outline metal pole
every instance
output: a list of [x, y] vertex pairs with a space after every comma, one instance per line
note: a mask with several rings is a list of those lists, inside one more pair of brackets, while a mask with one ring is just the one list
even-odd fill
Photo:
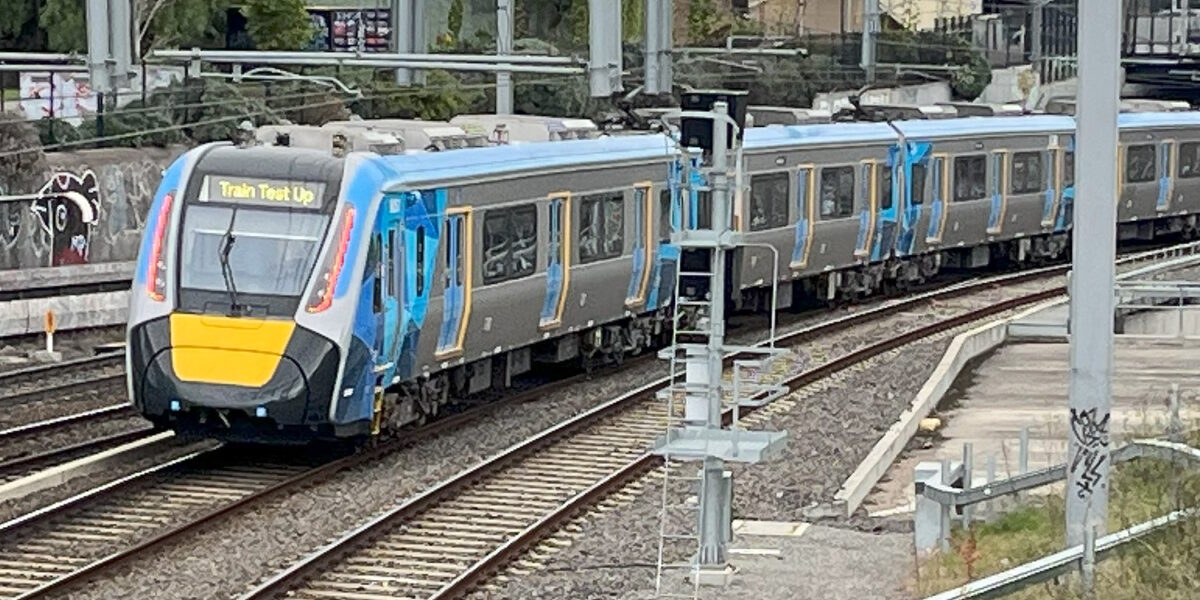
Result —
[[[497, 53], [502, 56], [512, 54], [513, 30], [513, 0], [497, 0]], [[507, 71], [499, 71], [496, 75], [496, 115], [506, 115], [512, 113], [514, 103], [512, 81], [512, 73]]]
[[[391, 0], [391, 9], [393, 25], [392, 36], [394, 52], [398, 54], [409, 54], [413, 52], [414, 46], [412, 36], [413, 26], [412, 22], [413, 16], [413, 0]], [[407, 86], [412, 84], [412, 71], [408, 68], [396, 68], [396, 83], [400, 86]]]
[[1039, 62], [1042, 58], [1043, 50], [1043, 28], [1045, 2], [1042, 0], [1035, 0], [1032, 8], [1031, 23], [1029, 34], [1031, 37], [1031, 62], [1035, 72], [1039, 72]]
[[660, 82], [660, 68], [659, 64], [662, 41], [660, 37], [661, 27], [659, 20], [662, 16], [660, 10], [661, 0], [645, 0], [644, 62], [645, 66], [644, 92], [652, 95], [661, 93]]
[[1088, 526], [1083, 532], [1083, 551], [1081, 559], [1081, 578], [1082, 596], [1084, 600], [1095, 600], [1096, 564], [1096, 530]]
[[132, 44], [131, 13], [130, 0], [109, 0], [110, 11], [109, 16], [111, 21], [109, 25], [110, 46], [115, 63], [114, 74], [114, 82], [118, 87], [127, 85], [132, 62]]
[[1066, 490], [1066, 527], [1068, 547], [1083, 544], [1084, 532], [1090, 528], [1104, 533], [1108, 515], [1109, 457], [1109, 429], [1113, 348], [1116, 212], [1117, 192], [1112, 183], [1117, 160], [1120, 65], [1120, 0], [1098, 0], [1079, 15], [1081, 32], [1087, 33], [1078, 37], [1079, 74], [1077, 104], [1077, 209], [1074, 214], [1073, 272], [1070, 284], [1070, 383], [1069, 484]]
[[[714, 246], [711, 258], [712, 279], [709, 290], [712, 298], [709, 318], [708, 369], [709, 384], [707, 390], [708, 410], [706, 428], [710, 430], [722, 430], [723, 369], [722, 356], [724, 329], [725, 250]], [[722, 524], [727, 502], [724, 490], [724, 467], [722, 459], [709, 456], [704, 461], [703, 488], [701, 492], [701, 544], [699, 560], [700, 569], [723, 568], [726, 563], [726, 542]], [[712, 176], [711, 181], [711, 221], [713, 234], [720, 234], [728, 229], [728, 180], [727, 175], [728, 125], [724, 120], [713, 119], [713, 147], [711, 155]], [[714, 103], [712, 112], [722, 115], [730, 113], [728, 103], [719, 101]]]
[[[426, 7], [427, 5], [426, 0], [412, 0], [412, 5], [411, 38], [413, 51], [418, 54], [426, 54], [429, 50], [426, 33], [427, 14]], [[419, 85], [424, 85], [426, 78], [426, 70], [417, 70], [412, 75], [412, 82]]]
[[110, 54], [108, 24], [109, 26], [108, 4], [106, 0], [87, 0], [86, 9], [88, 44], [88, 59], [89, 81], [90, 87], [94, 90], [110, 90], [110, 80], [107, 62]]
[[589, 18], [589, 77], [591, 97], [606, 97], [622, 90], [621, 79], [622, 60], [621, 47], [621, 2], [612, 0], [588, 0]]
[[874, 83], [876, 79], [876, 69], [877, 57], [876, 48], [880, 26], [879, 0], [864, 0], [863, 31], [861, 57], [861, 66], [864, 70], [867, 83]]

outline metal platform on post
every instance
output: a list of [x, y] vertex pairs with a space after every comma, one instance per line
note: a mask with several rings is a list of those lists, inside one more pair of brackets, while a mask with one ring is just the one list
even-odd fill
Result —
[[[742, 372], [749, 369], [761, 372], [781, 352], [773, 347], [733, 347], [724, 345], [725, 321], [726, 253], [742, 245], [741, 235], [730, 228], [732, 209], [728, 154], [739, 147], [745, 112], [745, 92], [692, 92], [685, 94], [681, 113], [665, 115], [680, 118], [681, 147], [699, 147], [706, 153], [701, 180], [712, 184], [696, 189], [691, 182], [692, 151], [683, 149], [681, 186], [685, 194], [708, 192], [711, 196], [711, 229], [683, 230], [672, 234], [672, 242], [682, 250], [675, 285], [675, 308], [672, 346], [658, 355], [670, 361], [671, 383], [659, 396], [667, 401], [667, 431], [655, 441], [654, 452], [664, 457], [663, 492], [656, 588], [657, 598], [697, 598], [700, 585], [725, 585], [731, 576], [726, 553], [732, 530], [732, 479], [725, 467], [726, 462], [759, 463], [781, 451], [786, 441], [786, 432], [750, 431], [738, 429], [739, 408], [761, 405], [787, 392], [786, 388], [760, 382], [755, 376], [743, 381]], [[674, 569], [690, 573], [691, 593], [679, 593], [664, 576]], [[675, 543], [695, 543], [696, 552], [687, 561], [673, 562], [667, 556]], [[723, 357], [732, 353], [751, 355], [755, 358], [735, 360], [730, 396], [724, 378]], [[680, 463], [703, 463], [695, 476], [673, 473]], [[727, 397], [735, 416], [731, 428], [723, 427]], [[672, 502], [680, 494], [695, 494], [696, 501]], [[741, 160], [736, 160], [734, 181], [741, 183]], [[687, 490], [673, 490], [678, 483], [688, 486]]]

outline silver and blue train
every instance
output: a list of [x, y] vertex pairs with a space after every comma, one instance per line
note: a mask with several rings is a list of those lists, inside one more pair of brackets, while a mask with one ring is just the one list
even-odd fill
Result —
[[[503, 388], [535, 366], [612, 360], [668, 342], [680, 249], [671, 243], [671, 232], [707, 226], [707, 194], [681, 192], [676, 146], [663, 134], [646, 134], [393, 155], [212, 144], [192, 149], [166, 170], [146, 222], [129, 313], [127, 349], [129, 395], [135, 407], [158, 426], [217, 438], [283, 441], [364, 437], [434, 416], [447, 402], [490, 388]], [[750, 243], [770, 245], [781, 257], [778, 305], [785, 308], [922, 282], [948, 267], [980, 268], [994, 263], [1048, 260], [1067, 252], [1073, 202], [1073, 117], [1028, 115], [899, 121], [894, 129], [886, 123], [840, 123], [750, 128], [744, 136], [745, 186], [734, 205], [733, 222]], [[1200, 203], [1200, 112], [1132, 112], [1120, 115], [1120, 165], [1112, 180], [1120, 191], [1118, 235], [1122, 240], [1196, 234]], [[747, 246], [729, 261], [738, 309], [769, 308], [774, 261], [770, 249]]]

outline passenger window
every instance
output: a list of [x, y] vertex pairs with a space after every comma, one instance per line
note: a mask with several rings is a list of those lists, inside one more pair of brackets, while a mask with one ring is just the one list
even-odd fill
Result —
[[927, 167], [923, 164], [913, 164], [911, 172], [911, 176], [912, 180], [911, 185], [911, 201], [913, 205], [921, 205], [924, 203], [926, 187]]
[[509, 264], [509, 278], [515, 278], [525, 277], [534, 273], [536, 266], [537, 238], [537, 212], [535, 206], [524, 206], [510, 209], [512, 234], [512, 248]]
[[416, 234], [416, 259], [415, 257], [416, 271], [415, 275], [416, 279], [415, 293], [418, 297], [423, 295], [425, 287], [425, 227], [423, 225], [417, 227]]
[[394, 226], [387, 231], [388, 239], [388, 248], [390, 256], [387, 257], [386, 269], [387, 273], [387, 279], [389, 283], [389, 292], [392, 297], [398, 300], [402, 299], [402, 283], [400, 280], [401, 268], [400, 258], [403, 253], [398, 229]]
[[1126, 154], [1126, 182], [1133, 183], [1149, 182], [1155, 180], [1156, 170], [1156, 151], [1153, 145], [1128, 146]]
[[465, 218], [461, 217], [456, 220], [457, 241], [459, 245], [459, 251], [456, 255], [457, 259], [456, 270], [456, 284], [463, 285], [464, 277], [465, 244], [464, 229]]
[[769, 173], [750, 176], [751, 194], [750, 217], [750, 231], [758, 231], [786, 227], [788, 221], [789, 189], [789, 179], [787, 173]]
[[886, 210], [891, 209], [893, 204], [892, 189], [892, 181], [893, 177], [892, 168], [884, 163], [880, 163], [877, 167], [879, 173], [878, 178], [878, 193], [880, 201], [880, 210]]
[[483, 243], [484, 248], [483, 259], [483, 276], [484, 284], [496, 283], [508, 279], [508, 256], [510, 249], [509, 216], [508, 210], [488, 210], [484, 220]]
[[1179, 145], [1178, 170], [1178, 177], [1187, 179], [1200, 177], [1200, 142], [1190, 142]]
[[1074, 151], [1069, 151], [1064, 153], [1063, 172], [1063, 183], [1064, 187], [1075, 185], [1074, 178], [1075, 173], [1074, 164]]
[[1031, 194], [1043, 191], [1044, 178], [1041, 152], [1018, 152], [1013, 155], [1010, 186], [1012, 194]]
[[671, 191], [669, 188], [661, 191], [659, 199], [660, 208], [659, 223], [659, 239], [660, 243], [670, 243], [671, 229]]
[[617, 192], [582, 197], [580, 204], [579, 248], [581, 264], [617, 257], [623, 253], [624, 229], [624, 193]]
[[710, 191], [698, 191], [696, 223], [697, 222], [696, 229], [711, 229], [712, 225], [712, 197]]
[[853, 215], [855, 180], [854, 167], [847, 166], [823, 168], [821, 172], [821, 188], [820, 192], [821, 212], [822, 219], [830, 219], [845, 218]]
[[981, 155], [961, 156], [954, 159], [953, 188], [953, 197], [955, 202], [963, 202], [986, 199], [987, 192], [986, 157]]
[[[513, 208], [491, 210], [485, 213], [483, 237], [483, 284], [490, 284], [531, 275], [536, 267], [537, 245], [537, 210], [535, 206], [527, 205]], [[460, 251], [459, 277], [461, 282], [462, 262], [463, 258]]]

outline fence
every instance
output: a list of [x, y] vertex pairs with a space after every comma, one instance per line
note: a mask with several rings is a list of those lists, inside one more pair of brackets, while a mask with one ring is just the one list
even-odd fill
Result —
[[992, 14], [939, 18], [935, 20], [935, 31], [957, 37], [981, 49], [994, 69], [1031, 64], [1044, 84], [1069, 78], [1075, 75], [1075, 59], [1077, 43], [1077, 19], [1075, 6], [1059, 1], [1043, 7], [1039, 26], [1032, 8], [1008, 9]]

